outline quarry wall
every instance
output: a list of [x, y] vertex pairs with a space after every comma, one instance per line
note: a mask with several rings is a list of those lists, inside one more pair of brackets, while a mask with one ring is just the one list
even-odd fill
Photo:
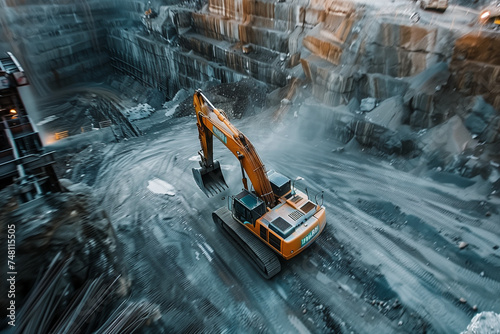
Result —
[[311, 82], [314, 95], [325, 103], [336, 105], [347, 101], [354, 96], [361, 98], [368, 96], [383, 99], [402, 93], [401, 78], [411, 77], [439, 62], [446, 62], [450, 65], [452, 82], [466, 95], [481, 95], [498, 110], [499, 104], [497, 75], [486, 75], [498, 72], [497, 39], [494, 35], [472, 33], [464, 35], [459, 32], [433, 25], [427, 25], [370, 16], [368, 8], [346, 1], [306, 1], [302, 0], [276, 1], [211, 0], [205, 4], [196, 1], [180, 5], [163, 1], [153, 1], [151, 6], [155, 14], [148, 18], [144, 14], [147, 4], [141, 1], [103, 1], [87, 0], [72, 4], [61, 0], [53, 0], [49, 3], [31, 0], [21, 2], [3, 1], [0, 17], [3, 28], [3, 38], [17, 54], [31, 74], [44, 87], [56, 88], [102, 77], [117, 69], [136, 77], [145, 84], [165, 91], [166, 97], [171, 98], [179, 88], [198, 88], [208, 82], [221, 83], [237, 81], [244, 77], [252, 77], [274, 87], [283, 87], [290, 83], [293, 77], [304, 77]]
[[[500, 66], [498, 33], [476, 29], [473, 25], [443, 24], [441, 14], [433, 14], [434, 20], [411, 20], [409, 15], [414, 9], [408, 4], [410, 12], [399, 15], [350, 1], [318, 0], [289, 0], [281, 1], [259, 0], [216, 0], [183, 2], [151, 1], [150, 5], [141, 1], [105, 1], [87, 0], [72, 4], [59, 0], [44, 2], [28, 0], [21, 2], [1, 1], [2, 40], [18, 55], [34, 85], [42, 93], [91, 80], [101, 80], [116, 71], [134, 78], [144, 85], [161, 91], [167, 100], [173, 98], [179, 89], [195, 89], [236, 82], [249, 77], [266, 84], [271, 91], [281, 87], [283, 94], [274, 94], [289, 101], [281, 106], [280, 116], [293, 105], [298, 87], [306, 87], [315, 99], [329, 108], [348, 104], [352, 112], [367, 112], [372, 109], [361, 110], [360, 102], [367, 98], [374, 99], [374, 107], [383, 101], [397, 97], [400, 123], [411, 127], [414, 131], [435, 127], [458, 115], [472, 134], [496, 145], [499, 129], [500, 88], [499, 73]], [[373, 139], [390, 137], [388, 127], [358, 116], [349, 126], [351, 135], [359, 134], [362, 142], [377, 132]], [[402, 137], [394, 147], [385, 148], [386, 152], [403, 152], [404, 143], [412, 140]], [[477, 110], [491, 110], [477, 105], [491, 104], [494, 111], [483, 114]], [[146, 16], [147, 5], [153, 12]]]

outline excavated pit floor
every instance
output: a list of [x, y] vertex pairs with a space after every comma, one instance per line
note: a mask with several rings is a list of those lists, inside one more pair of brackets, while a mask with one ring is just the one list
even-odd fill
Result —
[[[237, 160], [219, 143], [215, 144], [215, 156], [220, 161], [230, 190], [209, 199], [198, 189], [192, 178], [191, 168], [197, 167], [199, 141], [194, 117], [173, 118], [151, 127], [144, 136], [112, 144], [95, 143], [69, 160], [65, 167], [73, 170], [71, 180], [92, 185], [96, 196], [108, 212], [124, 247], [132, 281], [133, 299], [146, 298], [161, 305], [162, 319], [150, 328], [150, 332], [309, 333], [455, 333], [465, 330], [476, 310], [500, 312], [500, 302], [496, 296], [500, 290], [500, 259], [499, 200], [481, 180], [464, 180], [454, 177], [436, 181], [442, 174], [437, 173], [418, 176], [395, 169], [389, 161], [365, 154], [357, 145], [348, 145], [343, 149], [327, 132], [318, 132], [293, 118], [278, 125], [269, 125], [265, 116], [261, 114], [234, 122], [252, 141], [268, 169], [274, 169], [292, 178], [302, 176], [305, 180], [296, 184], [303, 189], [306, 185], [311, 196], [323, 190], [327, 216], [327, 227], [316, 243], [297, 257], [283, 264], [283, 271], [272, 280], [264, 280], [224, 236], [211, 220], [211, 212], [227, 203], [227, 197], [241, 189], [240, 172]], [[460, 250], [459, 243], [467, 242], [468, 246]]]

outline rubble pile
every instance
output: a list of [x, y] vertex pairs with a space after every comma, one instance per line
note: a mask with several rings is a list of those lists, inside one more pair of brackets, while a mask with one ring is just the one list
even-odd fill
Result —
[[[68, 261], [66, 273], [61, 277], [55, 295], [61, 295], [65, 286], [71, 294], [83, 286], [87, 281], [98, 277], [105, 282], [112, 282], [119, 278], [120, 292], [124, 297], [128, 292], [128, 280], [121, 253], [119, 244], [112, 225], [105, 211], [100, 209], [96, 199], [92, 197], [90, 188], [82, 184], [73, 184], [68, 180], [61, 180], [61, 184], [67, 191], [44, 196], [27, 203], [21, 205], [17, 202], [13, 186], [4, 188], [1, 193], [0, 217], [2, 233], [0, 239], [1, 244], [7, 244], [5, 231], [8, 224], [16, 224], [16, 267], [18, 276], [16, 296], [17, 306], [21, 307], [30, 290], [41, 277], [41, 272], [58, 256]], [[5, 271], [0, 274], [3, 282], [6, 282]], [[1, 306], [6, 307], [2, 298]]]
[[[218, 85], [203, 91], [204, 93], [215, 106], [226, 113], [230, 118], [240, 118], [245, 115], [251, 116], [260, 111], [265, 107], [267, 93], [269, 93], [267, 86], [261, 82], [251, 79], [246, 79], [235, 83]], [[179, 117], [191, 115], [194, 115], [192, 104], [192, 94], [189, 94], [179, 105], [176, 110], [175, 115]]]

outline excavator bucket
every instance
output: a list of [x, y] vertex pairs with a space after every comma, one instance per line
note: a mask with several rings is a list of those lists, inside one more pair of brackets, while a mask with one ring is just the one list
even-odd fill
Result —
[[218, 161], [214, 161], [212, 168], [208, 167], [194, 168], [192, 170], [194, 178], [196, 182], [202, 191], [209, 197], [213, 196], [219, 193], [228, 188], [228, 187], [225, 181]]

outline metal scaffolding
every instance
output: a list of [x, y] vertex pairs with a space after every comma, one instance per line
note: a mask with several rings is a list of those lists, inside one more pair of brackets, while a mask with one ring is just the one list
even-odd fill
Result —
[[45, 152], [39, 135], [34, 128], [19, 94], [18, 87], [25, 86], [29, 84], [25, 76], [24, 71], [18, 61], [10, 52], [6, 54], [0, 54], [0, 189], [12, 184], [17, 186], [16, 194], [23, 203], [36, 198], [47, 192], [60, 191], [60, 186], [52, 165], [55, 161], [52, 152], [48, 153]]

